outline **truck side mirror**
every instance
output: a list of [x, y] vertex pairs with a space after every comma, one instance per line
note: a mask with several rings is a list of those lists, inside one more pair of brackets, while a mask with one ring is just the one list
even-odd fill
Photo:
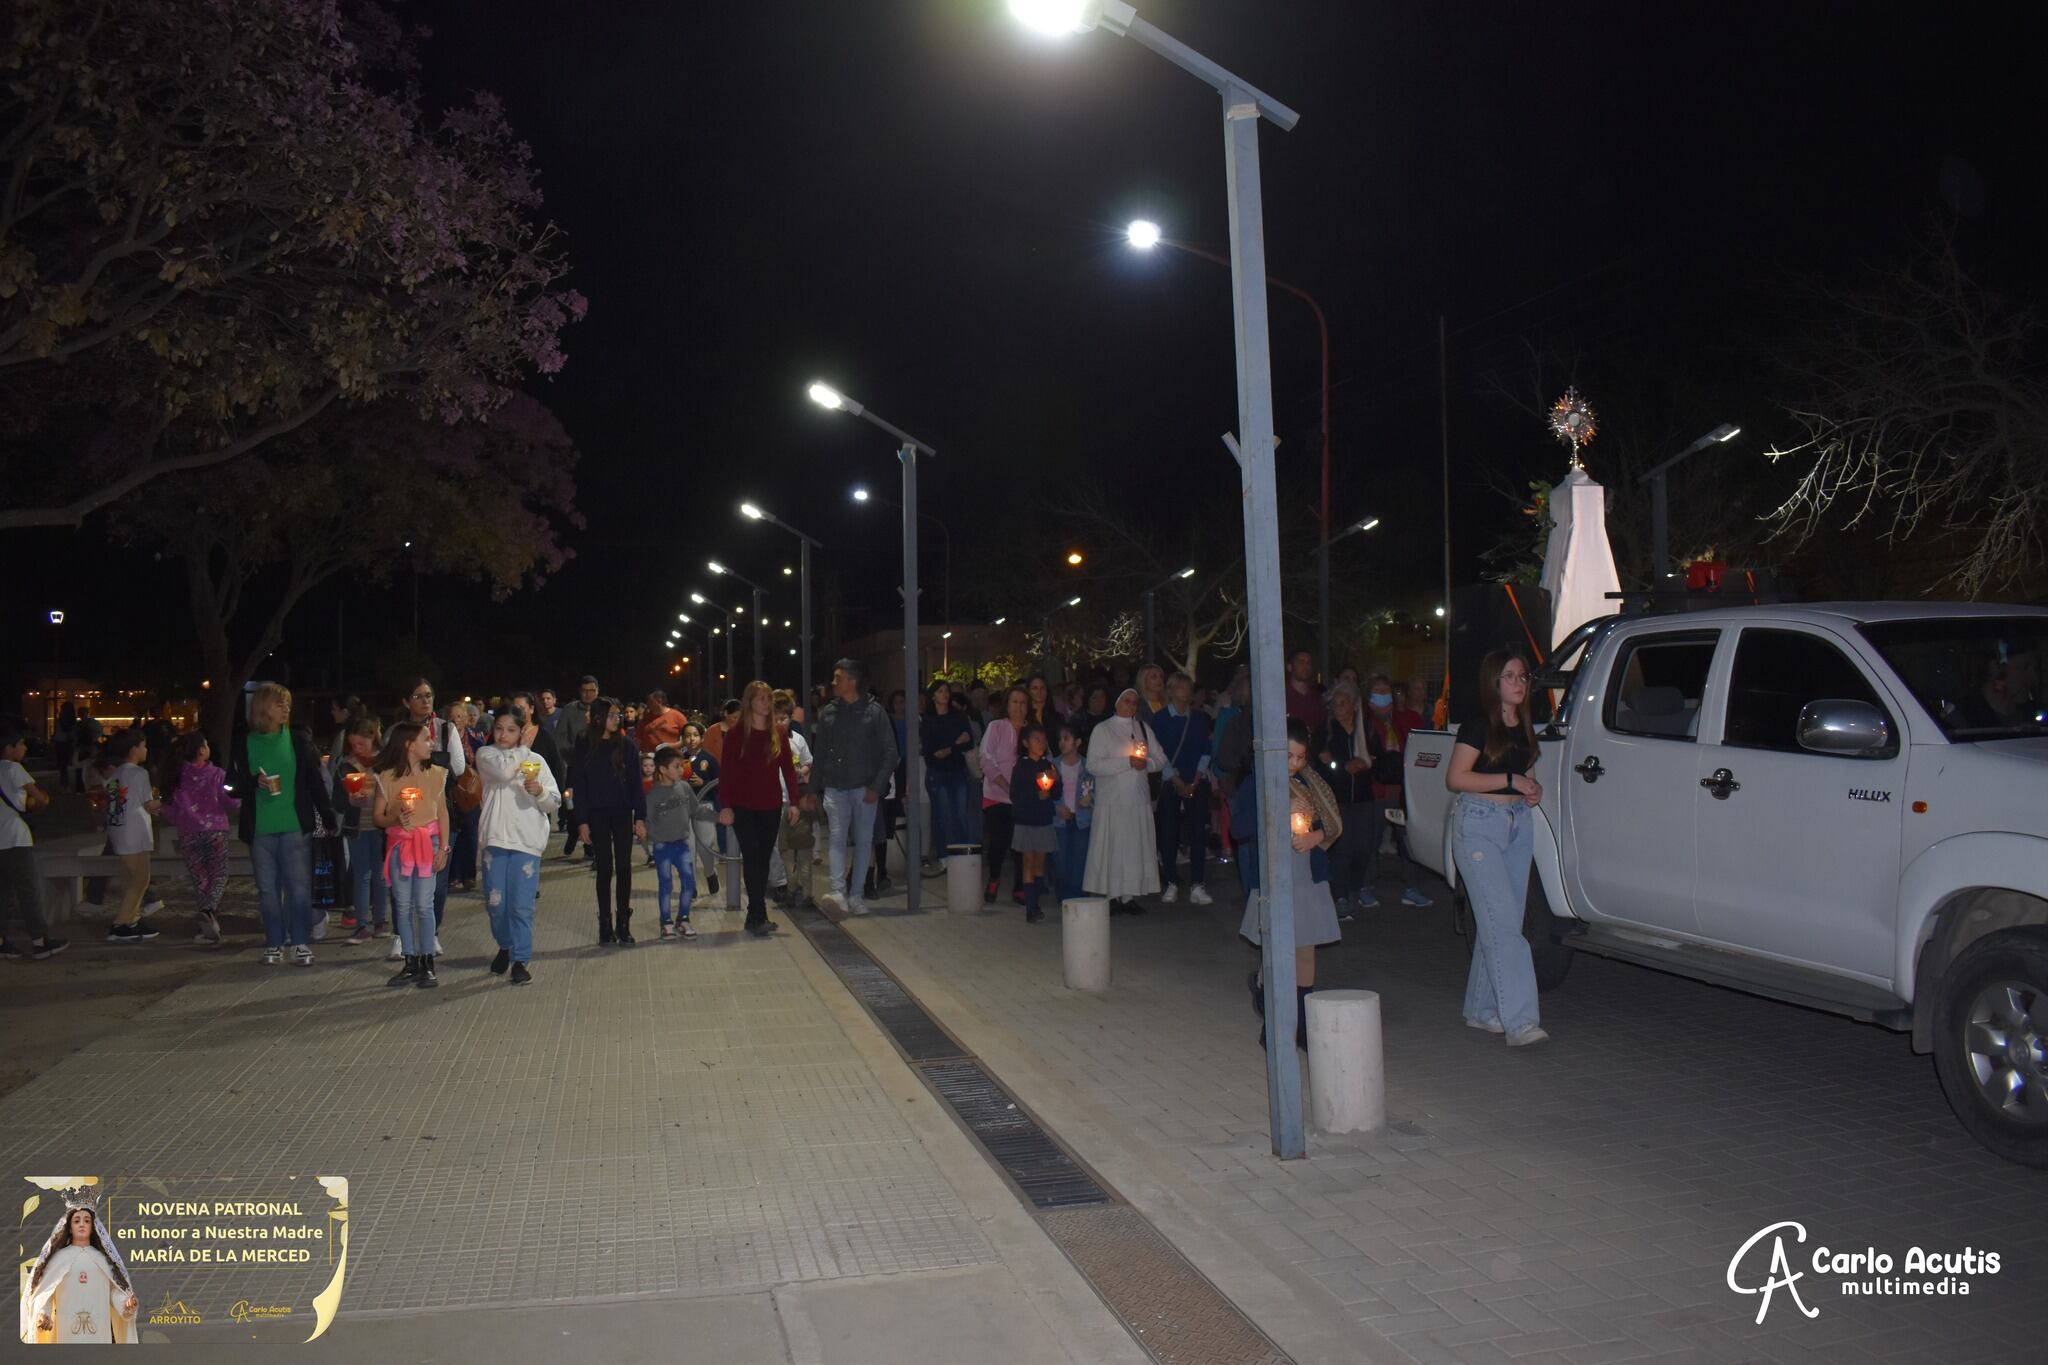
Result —
[[1863, 701], [1836, 698], [1811, 701], [1800, 710], [1796, 735], [1801, 748], [1818, 753], [1849, 757], [1882, 758], [1895, 756], [1897, 748], [1889, 720], [1879, 708]]

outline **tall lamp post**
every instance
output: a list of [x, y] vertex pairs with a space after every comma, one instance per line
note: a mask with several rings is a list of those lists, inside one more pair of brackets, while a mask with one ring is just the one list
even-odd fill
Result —
[[1300, 1071], [1292, 1045], [1299, 1004], [1295, 990], [1292, 861], [1274, 854], [1291, 840], [1287, 786], [1277, 502], [1258, 132], [1261, 117], [1285, 131], [1299, 122], [1297, 113], [1142, 19], [1125, 0], [1010, 0], [1014, 14], [1045, 32], [1070, 33], [1100, 27], [1135, 40], [1218, 90], [1224, 125], [1239, 405], [1237, 436], [1224, 438], [1242, 470], [1248, 601], [1252, 642], [1253, 726], [1261, 858], [1260, 922], [1266, 1006], [1270, 1138], [1273, 1152], [1284, 1160], [1304, 1156]]
[[801, 704], [808, 705], [809, 689], [815, 682], [812, 669], [811, 550], [824, 548], [820, 542], [751, 502], [742, 502], [739, 510], [743, 516], [776, 526], [797, 537], [800, 543], [800, 659], [801, 681], [797, 694]]
[[689, 631], [672, 630], [671, 635], [677, 638], [684, 646], [694, 650], [697, 630], [701, 629], [704, 647], [702, 656], [705, 667], [699, 670], [707, 713], [716, 707], [717, 698], [713, 695], [716, 678], [716, 658], [715, 641], [707, 624], [700, 627], [688, 613], [678, 613], [678, 619]]
[[1158, 590], [1166, 587], [1176, 581], [1190, 579], [1197, 571], [1192, 565], [1170, 575], [1143, 592], [1145, 647], [1144, 659], [1146, 663], [1157, 663], [1155, 598]]
[[762, 633], [764, 628], [763, 611], [766, 589], [716, 560], [709, 560], [706, 568], [714, 574], [731, 577], [751, 589], [754, 618], [753, 623], [753, 677], [764, 678]]
[[[917, 461], [920, 454], [936, 458], [935, 449], [885, 420], [823, 382], [813, 382], [807, 390], [809, 397], [821, 406], [860, 417], [883, 430], [898, 442], [898, 457], [901, 462], [904, 685], [907, 694], [921, 688], [917, 556]], [[920, 909], [923, 853], [923, 825], [929, 803], [923, 780], [923, 760], [918, 744], [905, 744], [907, 792], [903, 794], [905, 808], [911, 812], [907, 825], [905, 890], [908, 910], [915, 912]], [[914, 702], [907, 713], [915, 720]]]
[[[943, 557], [942, 610], [945, 622], [950, 625], [952, 621], [950, 610], [950, 532], [944, 520], [919, 511], [919, 519], [937, 527], [942, 539]], [[854, 502], [864, 506], [872, 502], [894, 507], [901, 513], [901, 505], [888, 498], [876, 494], [864, 485], [855, 485], [848, 494]]]
[[[1316, 299], [1300, 287], [1268, 274], [1265, 282], [1298, 298], [1309, 307], [1317, 323], [1320, 347], [1320, 498], [1318, 508], [1319, 665], [1326, 685], [1331, 677], [1330, 634], [1330, 592], [1331, 428], [1331, 357], [1329, 331], [1324, 311]], [[1230, 261], [1216, 253], [1184, 241], [1166, 237], [1156, 224], [1141, 220], [1129, 224], [1126, 237], [1132, 246], [1143, 251], [1161, 245], [1176, 249], [1229, 269]]]
[[[724, 616], [727, 648], [727, 680], [731, 682], [736, 680], [735, 651], [735, 634], [733, 626], [733, 614], [721, 605], [712, 601], [701, 594], [693, 591], [690, 595], [690, 600], [696, 605], [718, 611]], [[736, 688], [727, 695], [737, 695]], [[717, 634], [717, 628], [713, 627], [713, 633]]]
[[1644, 475], [1652, 487], [1652, 519], [1654, 580], [1652, 586], [1654, 592], [1665, 591], [1671, 571], [1668, 537], [1668, 514], [1666, 476], [1671, 468], [1710, 445], [1727, 442], [1740, 433], [1740, 427], [1724, 423], [1694, 441], [1679, 453], [1655, 466]]
[[48, 612], [48, 620], [52, 628], [53, 640], [52, 680], [61, 676], [61, 629], [65, 619], [65, 612], [60, 609], [53, 609]]
[[1059, 610], [1077, 607], [1084, 600], [1078, 594], [1063, 599], [1046, 610], [1042, 616], [1042, 638], [1041, 669], [1050, 673], [1052, 658], [1052, 622], [1054, 614]]

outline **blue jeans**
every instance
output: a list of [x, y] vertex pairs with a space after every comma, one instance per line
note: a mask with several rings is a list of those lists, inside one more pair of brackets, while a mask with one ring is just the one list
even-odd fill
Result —
[[1523, 932], [1527, 890], [1533, 855], [1533, 811], [1520, 803], [1505, 805], [1462, 794], [1453, 810], [1453, 856], [1473, 911], [1474, 949], [1463, 1008], [1464, 1018], [1475, 1023], [1499, 1022], [1509, 1036], [1539, 1023], [1538, 996], [1531, 951]]
[[1057, 848], [1053, 864], [1056, 894], [1063, 900], [1084, 895], [1082, 883], [1090, 846], [1092, 830], [1088, 827], [1078, 827], [1070, 821], [1056, 825]]
[[690, 839], [682, 839], [654, 844], [652, 849], [657, 881], [657, 895], [660, 923], [665, 927], [672, 922], [670, 906], [673, 880], [677, 905], [674, 918], [687, 922], [695, 891], [694, 859]]
[[361, 930], [381, 929], [388, 924], [388, 897], [381, 873], [381, 858], [387, 841], [384, 831], [370, 827], [350, 837], [350, 863], [356, 912]]
[[486, 847], [481, 854], [482, 885], [493, 935], [499, 947], [508, 952], [513, 962], [526, 963], [531, 961], [533, 921], [537, 894], [540, 856], [505, 848]]
[[309, 836], [302, 832], [257, 835], [251, 844], [252, 870], [257, 889], [267, 949], [310, 945], [311, 909], [311, 856]]
[[424, 956], [432, 953], [435, 939], [433, 917], [436, 877], [431, 870], [409, 875], [399, 869], [396, 848], [387, 851], [385, 864], [392, 906], [392, 915], [401, 943], [402, 951], [409, 956]]
[[941, 857], [948, 855], [954, 845], [973, 845], [976, 841], [976, 832], [969, 813], [972, 788], [969, 774], [965, 772], [939, 774], [927, 770], [926, 781], [928, 795], [931, 802], [932, 853]]
[[[831, 893], [844, 898], [850, 888], [857, 899], [864, 884], [872, 856], [872, 838], [880, 803], [866, 801], [867, 792], [865, 788], [827, 789], [822, 798], [828, 827]], [[851, 866], [848, 859], [849, 839], [852, 847]]]

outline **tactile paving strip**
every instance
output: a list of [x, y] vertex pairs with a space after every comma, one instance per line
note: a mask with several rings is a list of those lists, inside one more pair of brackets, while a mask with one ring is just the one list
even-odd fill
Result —
[[890, 975], [851, 934], [818, 914], [793, 915], [809, 941], [903, 1052], [934, 1094], [941, 1098], [1019, 1191], [1043, 1227], [1145, 1350], [1163, 1365], [1290, 1365], [1290, 1358], [1138, 1212], [1086, 1168]]

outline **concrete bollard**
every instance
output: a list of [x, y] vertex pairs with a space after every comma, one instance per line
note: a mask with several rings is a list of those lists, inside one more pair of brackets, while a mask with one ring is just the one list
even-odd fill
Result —
[[1380, 1002], [1377, 992], [1361, 990], [1317, 990], [1307, 997], [1307, 1031], [1313, 1124], [1319, 1131], [1335, 1134], [1378, 1131], [1385, 1122], [1384, 1070]]
[[1099, 897], [1081, 897], [1066, 900], [1061, 904], [1065, 985], [1072, 990], [1099, 992], [1107, 989], [1111, 980], [1111, 946], [1108, 899]]
[[[725, 909], [736, 912], [743, 910], [743, 859], [735, 852], [721, 852], [719, 857], [720, 875], [725, 893]], [[736, 845], [737, 840], [735, 836], [731, 841]]]
[[963, 845], [951, 845], [945, 858], [947, 906], [949, 911], [955, 913], [978, 913], [983, 907], [982, 857], [978, 847]]

